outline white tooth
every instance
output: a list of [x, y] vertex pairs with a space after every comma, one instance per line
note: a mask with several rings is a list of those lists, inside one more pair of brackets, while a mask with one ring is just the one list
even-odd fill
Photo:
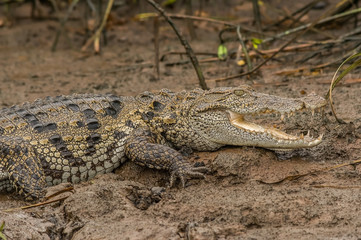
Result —
[[282, 112], [280, 119], [281, 117], [281, 121], [284, 121], [285, 116]]
[[308, 130], [306, 137], [310, 137], [310, 130]]
[[313, 117], [315, 113], [315, 109], [312, 109], [311, 111], [312, 115]]

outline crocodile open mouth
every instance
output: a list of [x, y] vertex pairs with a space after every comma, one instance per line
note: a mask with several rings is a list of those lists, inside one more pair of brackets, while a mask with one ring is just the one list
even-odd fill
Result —
[[[256, 121], [249, 122], [250, 120], [247, 121], [243, 115], [232, 111], [228, 111], [229, 115], [229, 120], [232, 125], [247, 132], [255, 134], [266, 134], [271, 137], [279, 143], [289, 144], [291, 145], [295, 144], [299, 145], [303, 147], [309, 147], [314, 146], [319, 144], [322, 140], [323, 135], [322, 134], [316, 138], [311, 137], [309, 130], [305, 136], [303, 133], [296, 135], [292, 135], [278, 129], [272, 126], [264, 126], [260, 124], [255, 123]], [[266, 110], [261, 113], [264, 114], [272, 113], [274, 111]], [[280, 118], [283, 122], [285, 115], [280, 113]], [[312, 110], [312, 115], [314, 113]]]

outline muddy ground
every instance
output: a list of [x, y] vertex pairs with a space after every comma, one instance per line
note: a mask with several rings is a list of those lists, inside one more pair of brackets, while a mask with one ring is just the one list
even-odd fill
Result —
[[[249, 147], [227, 147], [215, 152], [195, 152], [190, 157], [190, 162], [203, 162], [210, 169], [205, 180], [193, 179], [185, 189], [178, 186], [170, 189], [164, 189], [170, 177], [168, 173], [149, 169], [126, 163], [113, 173], [100, 176], [91, 181], [74, 185], [74, 190], [66, 200], [45, 206], [23, 210], [4, 211], [29, 204], [11, 194], [0, 194], [0, 222], [5, 221], [4, 235], [9, 239], [332, 239], [358, 239], [361, 235], [361, 165], [354, 164], [311, 174], [294, 180], [271, 184], [291, 175], [306, 173], [361, 159], [361, 84], [351, 80], [350, 83], [341, 85], [335, 91], [335, 105], [340, 118], [345, 120], [347, 124], [337, 124], [328, 106], [323, 114], [317, 113], [313, 120], [304, 115], [288, 120], [285, 128], [306, 132], [309, 128], [314, 135], [324, 134], [324, 142], [315, 148], [284, 153]], [[10, 26], [4, 25], [0, 29], [0, 104], [4, 107], [41, 97], [75, 93], [112, 93], [120, 95], [133, 95], [146, 91], [168, 88], [177, 91], [199, 87], [197, 79], [191, 64], [166, 64], [187, 60], [176, 56], [168, 57], [160, 66], [160, 80], [157, 80], [153, 66], [154, 55], [152, 21], [136, 22], [131, 20], [132, 11], [120, 8], [113, 15], [119, 18], [108, 28], [108, 46], [103, 47], [100, 55], [94, 55], [92, 51], [83, 53], [79, 51], [84, 39], [82, 23], [76, 19], [67, 24], [68, 39], [61, 37], [57, 51], [53, 53], [50, 49], [58, 23], [52, 20], [15, 19]], [[296, 54], [269, 63], [256, 75], [225, 81], [207, 81], [209, 87], [251, 84], [257, 91], [289, 97], [299, 97], [312, 92], [324, 95], [337, 65], [314, 74], [307, 72], [295, 75], [278, 75], [274, 73], [301, 66], [293, 63]], [[198, 22], [196, 30], [198, 38], [190, 42], [196, 52], [215, 52], [218, 45], [217, 32], [221, 27]], [[232, 61], [201, 63], [206, 79], [213, 79], [238, 73], [242, 70]], [[160, 53], [183, 50], [172, 30], [163, 22], [160, 34]], [[328, 61], [334, 57], [331, 50], [301, 65], [310, 66]], [[226, 10], [235, 14], [243, 11], [242, 19], [250, 20], [249, 5], [238, 4], [239, 8]], [[16, 8], [16, 16], [26, 16], [30, 7], [25, 4]], [[346, 78], [359, 80], [360, 70], [355, 70]], [[187, 33], [185, 22], [177, 21], [182, 30]], [[337, 30], [344, 31], [353, 27], [346, 26]]]

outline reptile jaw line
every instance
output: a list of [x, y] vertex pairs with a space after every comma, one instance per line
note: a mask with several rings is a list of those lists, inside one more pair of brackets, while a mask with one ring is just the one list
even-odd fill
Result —
[[[310, 135], [310, 131], [308, 131], [307, 135], [302, 134], [302, 133], [298, 136], [287, 134], [287, 133], [273, 127], [265, 127], [245, 120], [243, 115], [232, 111], [228, 111], [229, 115], [229, 120], [232, 125], [237, 128], [246, 131], [250, 133], [265, 133], [272, 136], [272, 138], [276, 139], [279, 143], [288, 142], [298, 142], [310, 146], [314, 146], [319, 144], [322, 140], [323, 134], [316, 138], [314, 138]], [[285, 117], [285, 113], [281, 113], [281, 120], [283, 121]], [[290, 113], [287, 115], [291, 115], [294, 113]], [[311, 111], [314, 112], [314, 110]]]

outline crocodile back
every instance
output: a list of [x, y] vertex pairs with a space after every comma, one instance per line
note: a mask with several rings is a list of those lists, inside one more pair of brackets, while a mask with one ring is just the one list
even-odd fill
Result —
[[123, 111], [124, 101], [128, 101], [128, 97], [119, 97], [112, 95], [80, 94], [75, 95], [52, 97], [37, 100], [32, 103], [27, 103], [0, 110], [0, 136], [2, 142], [9, 142], [14, 138], [21, 139], [33, 148], [38, 157], [40, 165], [44, 171], [48, 185], [53, 185], [63, 182], [78, 182], [89, 179], [100, 173], [109, 172], [120, 165], [121, 160], [124, 156], [123, 146], [128, 133], [131, 129], [124, 131], [125, 122], [121, 120], [127, 113]]

